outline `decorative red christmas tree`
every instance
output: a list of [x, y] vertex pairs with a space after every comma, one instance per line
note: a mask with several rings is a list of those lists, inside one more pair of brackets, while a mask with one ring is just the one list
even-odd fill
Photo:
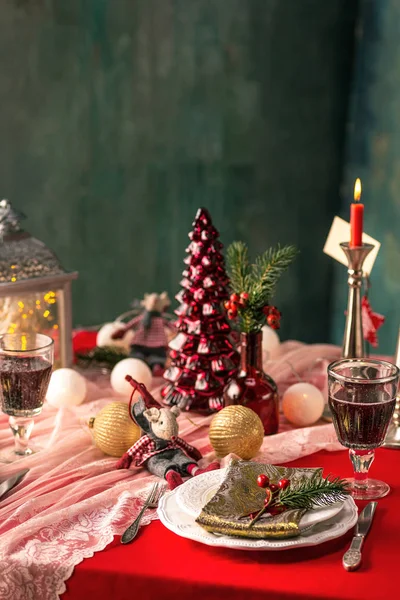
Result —
[[186, 265], [181, 283], [182, 289], [175, 298], [181, 303], [175, 312], [178, 318], [175, 324], [178, 334], [169, 344], [171, 365], [164, 373], [164, 378], [167, 382], [161, 392], [165, 403], [169, 405], [178, 405], [181, 409], [208, 410], [218, 410], [223, 407], [223, 389], [228, 379], [236, 370], [239, 360], [239, 356], [230, 337], [231, 329], [226, 320], [222, 303], [228, 296], [227, 286], [228, 280], [221, 251], [222, 245], [219, 239], [219, 233], [213, 225], [210, 215], [206, 209], [202, 208], [197, 212], [192, 231], [188, 234], [191, 241], [186, 251], [188, 255], [184, 261]]

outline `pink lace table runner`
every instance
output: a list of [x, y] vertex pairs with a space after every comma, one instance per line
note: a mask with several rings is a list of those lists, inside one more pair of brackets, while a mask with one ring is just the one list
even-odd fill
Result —
[[[113, 398], [107, 379], [102, 377], [90, 382], [88, 398], [84, 404], [73, 409], [54, 409], [47, 404], [36, 421], [33, 440], [44, 449], [13, 464], [0, 464], [0, 481], [25, 468], [31, 469], [21, 484], [9, 493], [9, 497], [0, 501], [0, 600], [56, 600], [65, 590], [65, 582], [71, 575], [75, 565], [108, 545], [115, 535], [120, 535], [136, 516], [154, 478], [143, 469], [115, 471], [116, 459], [107, 457], [94, 446], [87, 421]], [[301, 378], [315, 384], [321, 389], [326, 389], [326, 365], [341, 354], [336, 346], [320, 345], [306, 346], [296, 342], [288, 342], [281, 345], [279, 355], [265, 364], [266, 370], [277, 382], [281, 392]], [[338, 450], [342, 448], [338, 442], [331, 424], [321, 424], [310, 428], [294, 429], [282, 421], [280, 434], [266, 438], [256, 460], [261, 462], [284, 463], [320, 450]], [[190, 421], [187, 414], [180, 415], [180, 435], [202, 452], [206, 464], [214, 458], [208, 439], [208, 426], [212, 417], [190, 413]], [[11, 446], [11, 434], [8, 424], [8, 417], [0, 413], [0, 452]], [[156, 518], [155, 510], [145, 516], [144, 525]]]

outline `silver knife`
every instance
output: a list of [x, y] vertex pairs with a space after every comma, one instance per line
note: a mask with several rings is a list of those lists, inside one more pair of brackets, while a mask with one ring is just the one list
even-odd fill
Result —
[[9, 491], [19, 483], [25, 476], [29, 471], [29, 469], [25, 469], [17, 473], [0, 484], [0, 499]]
[[352, 540], [350, 547], [344, 555], [342, 561], [344, 568], [348, 571], [354, 571], [361, 565], [361, 550], [364, 540], [368, 533], [372, 522], [378, 502], [370, 502], [362, 511], [359, 516], [357, 521], [355, 535]]

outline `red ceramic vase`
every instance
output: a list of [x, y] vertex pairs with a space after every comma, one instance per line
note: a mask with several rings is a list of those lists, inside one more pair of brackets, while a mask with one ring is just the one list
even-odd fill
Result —
[[224, 389], [224, 406], [235, 405], [239, 404], [248, 407], [258, 414], [264, 426], [265, 435], [270, 435], [278, 432], [279, 422], [279, 399], [277, 386], [273, 379], [263, 372], [262, 363], [262, 332], [255, 333], [240, 333], [240, 353], [241, 357], [240, 370], [228, 382]]

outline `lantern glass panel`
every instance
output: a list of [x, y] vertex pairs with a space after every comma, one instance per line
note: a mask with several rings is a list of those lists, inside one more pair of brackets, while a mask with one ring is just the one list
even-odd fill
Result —
[[54, 366], [60, 366], [60, 337], [59, 298], [62, 291], [53, 289], [45, 291], [29, 292], [16, 296], [8, 296], [0, 298], [0, 333], [9, 333], [28, 332], [42, 333], [51, 337], [54, 341]]

